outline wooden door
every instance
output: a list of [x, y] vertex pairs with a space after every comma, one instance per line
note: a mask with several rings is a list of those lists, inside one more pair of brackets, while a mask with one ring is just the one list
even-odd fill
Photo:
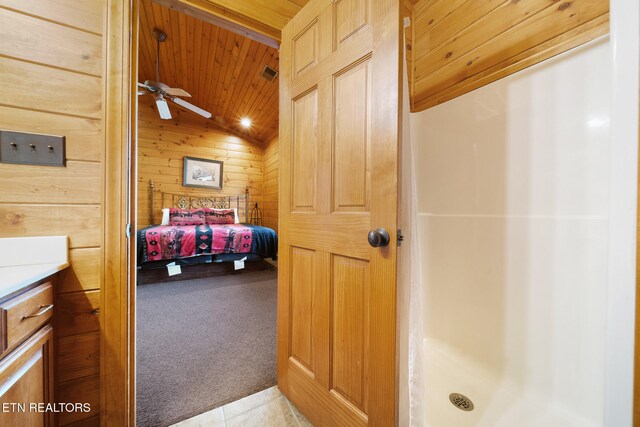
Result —
[[[397, 152], [399, 132], [400, 24], [398, 0], [312, 0], [283, 28], [280, 70], [280, 147], [281, 153], [278, 324], [278, 384], [282, 392], [317, 426], [393, 426], [396, 422], [396, 256], [397, 206]], [[392, 241], [385, 247], [371, 247], [367, 239], [368, 231], [382, 227], [388, 231]]]

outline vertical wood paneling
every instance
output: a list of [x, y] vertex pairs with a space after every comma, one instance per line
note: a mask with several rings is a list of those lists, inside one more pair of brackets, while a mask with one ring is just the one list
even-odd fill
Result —
[[279, 183], [279, 138], [275, 136], [265, 147], [263, 157], [263, 224], [266, 226], [278, 231], [279, 203], [278, 193]]
[[[245, 189], [249, 189], [251, 203], [263, 203], [263, 146], [219, 130], [213, 122], [180, 110], [176, 111], [171, 121], [161, 120], [153, 105], [141, 100], [139, 107], [138, 136], [138, 227], [149, 226], [149, 181], [154, 180], [156, 190], [153, 211], [155, 224], [161, 221], [161, 209], [169, 206], [162, 206], [161, 192], [185, 194], [220, 196], [231, 195], [244, 195]], [[224, 162], [223, 171], [223, 190], [210, 190], [183, 186], [183, 160], [185, 156], [200, 157]], [[244, 221], [243, 212], [239, 212], [241, 221]]]
[[419, 111], [441, 103], [589, 41], [608, 32], [608, 20], [609, 2], [605, 0], [550, 1], [545, 0], [519, 1], [488, 0], [476, 1], [442, 1], [421, 0], [414, 7], [412, 51], [413, 68], [411, 90], [412, 111]]
[[[56, 287], [56, 304], [65, 322], [56, 321], [56, 392], [57, 402], [92, 402], [92, 412], [61, 415], [57, 421], [62, 425], [96, 416], [99, 412], [99, 386], [98, 361], [100, 345], [99, 316], [89, 312], [99, 307], [102, 268], [101, 255], [103, 234], [102, 223], [103, 172], [102, 153], [104, 145], [102, 97], [103, 79], [103, 22], [106, 0], [0, 0], [0, 90], [0, 128], [65, 136], [67, 145], [67, 165], [63, 168], [1, 164], [0, 169], [0, 237], [55, 235], [69, 235], [71, 268], [63, 272]], [[80, 332], [92, 330], [91, 340], [82, 339]]]

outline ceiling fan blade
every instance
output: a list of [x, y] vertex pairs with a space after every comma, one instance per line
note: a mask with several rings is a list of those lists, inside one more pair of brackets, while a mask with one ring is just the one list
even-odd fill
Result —
[[166, 91], [164, 92], [171, 96], [190, 97], [192, 96], [187, 92], [182, 89], [178, 88], [167, 88], [163, 90]]
[[163, 119], [167, 120], [172, 118], [168, 105], [168, 104], [164, 98], [160, 95], [155, 94], [154, 98], [155, 98], [157, 108], [161, 119]]
[[209, 112], [194, 105], [179, 98], [169, 98], [170, 100], [179, 105], [206, 118], [211, 118], [212, 114]]
[[152, 93], [154, 92], [152, 88], [148, 85], [145, 83], [147, 82], [143, 83], [137, 82], [137, 87], [143, 89], [138, 89], [137, 91], [137, 95], [144, 95], [148, 93]]

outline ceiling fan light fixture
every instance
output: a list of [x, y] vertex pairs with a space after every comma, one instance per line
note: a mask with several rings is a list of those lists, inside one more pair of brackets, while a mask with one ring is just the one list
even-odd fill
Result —
[[252, 123], [252, 122], [249, 118], [245, 117], [240, 120], [240, 124], [245, 128], [247, 128], [251, 127]]
[[154, 94], [154, 96], [156, 104], [159, 114], [161, 118], [167, 120], [172, 118], [168, 105], [168, 104], [162, 95]]

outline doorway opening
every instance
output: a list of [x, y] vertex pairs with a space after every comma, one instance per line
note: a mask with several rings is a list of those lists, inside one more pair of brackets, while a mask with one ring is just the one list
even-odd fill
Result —
[[137, 426], [172, 425], [276, 385], [277, 238], [278, 218], [278, 49], [266, 40], [257, 40], [216, 19], [165, 6], [150, 0], [139, 1], [137, 157], [136, 411]]

